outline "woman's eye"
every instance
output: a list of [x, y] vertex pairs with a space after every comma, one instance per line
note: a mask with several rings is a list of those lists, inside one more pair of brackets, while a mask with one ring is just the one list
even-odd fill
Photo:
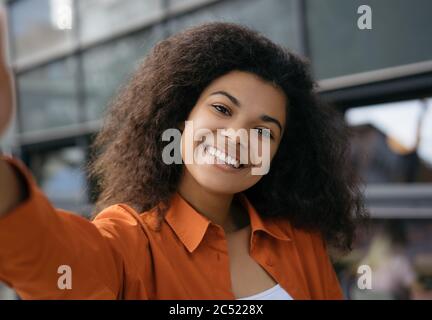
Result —
[[230, 111], [225, 107], [221, 105], [217, 104], [213, 104], [212, 106], [219, 112], [220, 112], [226, 115], [231, 115]]
[[256, 131], [257, 129], [259, 135], [264, 136], [264, 137], [274, 139], [273, 135], [271, 133], [270, 129], [264, 128], [256, 128]]

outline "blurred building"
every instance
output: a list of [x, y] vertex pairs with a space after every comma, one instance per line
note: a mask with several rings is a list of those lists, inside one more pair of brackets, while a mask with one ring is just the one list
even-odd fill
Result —
[[[156, 42], [191, 25], [207, 21], [234, 21], [255, 28], [274, 40], [309, 58], [323, 98], [332, 103], [344, 114], [348, 123], [353, 126], [352, 148], [353, 162], [366, 184], [367, 204], [374, 220], [372, 235], [380, 232], [380, 225], [387, 221], [401, 222], [407, 235], [406, 249], [422, 291], [432, 290], [432, 238], [432, 76], [432, 18], [432, 2], [428, 0], [325, 0], [52, 0], [3, 0], [8, 13], [10, 60], [15, 76], [18, 114], [4, 144], [7, 149], [24, 160], [31, 169], [41, 187], [55, 205], [88, 216], [93, 198], [92, 189], [86, 178], [86, 163], [89, 157], [88, 147], [99, 127], [107, 104], [141, 59]], [[359, 18], [358, 7], [367, 4], [372, 10], [372, 29], [360, 30], [357, 24]], [[365, 234], [358, 242], [358, 250], [345, 260], [355, 265], [367, 252], [372, 236]]]

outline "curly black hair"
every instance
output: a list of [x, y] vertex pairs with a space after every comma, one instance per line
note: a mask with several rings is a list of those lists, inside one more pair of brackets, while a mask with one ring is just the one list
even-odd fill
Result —
[[277, 152], [272, 161], [270, 171], [255, 185], [244, 192], [261, 216], [285, 216], [294, 227], [321, 232], [324, 239], [332, 245], [341, 249], [351, 250], [357, 221], [367, 216], [360, 187], [360, 180], [350, 164], [349, 138], [351, 131], [337, 111], [321, 102], [316, 93], [316, 84], [312, 79], [309, 62], [280, 45], [274, 43], [259, 32], [238, 24], [222, 22], [211, 22], [189, 28], [157, 43], [145, 57], [127, 83], [123, 85], [111, 103], [102, 128], [93, 143], [94, 159], [89, 166], [90, 177], [97, 182], [98, 195], [95, 208], [95, 213], [112, 204], [126, 203], [139, 212], [145, 212], [156, 207], [160, 217], [165, 213], [172, 195], [177, 189], [185, 165], [166, 165], [162, 159], [162, 152], [167, 143], [160, 138], [165, 129], [175, 128], [187, 118], [203, 90], [215, 79], [231, 71], [236, 70], [251, 72], [282, 89], [288, 98], [286, 128]]

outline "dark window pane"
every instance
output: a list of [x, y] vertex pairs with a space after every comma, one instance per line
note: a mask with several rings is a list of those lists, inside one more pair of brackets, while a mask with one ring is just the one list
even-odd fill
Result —
[[126, 0], [78, 0], [78, 7], [80, 18], [80, 39], [85, 43], [102, 38], [126, 29], [138, 26], [152, 18], [160, 16], [162, 12], [162, 0]]
[[119, 86], [123, 83], [152, 46], [159, 40], [163, 38], [163, 31], [158, 25], [149, 30], [111, 42], [105, 45], [87, 51], [83, 54], [84, 82], [86, 112], [87, 120], [93, 120], [101, 118], [106, 107], [111, 97], [116, 93]]
[[55, 62], [23, 74], [18, 76], [18, 87], [20, 115], [22, 127], [21, 131], [25, 132], [69, 125], [78, 122], [78, 113], [77, 90], [76, 77], [77, 61], [73, 56], [64, 60]]
[[253, 28], [263, 33], [274, 41], [289, 47], [297, 52], [300, 48], [298, 30], [298, 18], [294, 9], [294, 1], [290, 0], [235, 0], [233, 1], [222, 1], [205, 7], [194, 12], [178, 18], [169, 21], [170, 32], [173, 33], [193, 25], [209, 21], [221, 21], [241, 23]]
[[[365, 0], [325, 0], [307, 0], [307, 21], [309, 33], [309, 43], [311, 58], [316, 77], [322, 79], [423, 61], [432, 59], [432, 44], [430, 40], [432, 32], [432, 21], [430, 17], [432, 10], [432, 1], [426, 0]], [[357, 12], [358, 6], [368, 4], [372, 10], [372, 30], [360, 30], [357, 25], [357, 21], [360, 16]]]
[[36, 178], [38, 184], [49, 199], [55, 206], [63, 209], [70, 210], [85, 215], [90, 214], [90, 208], [88, 204], [88, 199], [86, 185], [86, 177], [83, 169], [86, 157], [84, 148], [79, 147], [67, 147], [47, 152], [34, 153], [30, 155], [30, 167]]
[[73, 17], [74, 13], [72, 0], [21, 0], [11, 2], [9, 14], [10, 18], [12, 37], [16, 51], [15, 58], [18, 60], [43, 56], [54, 51], [63, 50], [72, 46], [73, 42]]

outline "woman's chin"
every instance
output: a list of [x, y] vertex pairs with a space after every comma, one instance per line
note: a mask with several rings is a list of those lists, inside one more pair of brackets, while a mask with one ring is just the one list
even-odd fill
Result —
[[219, 170], [214, 170], [214, 168], [205, 168], [195, 176], [195, 180], [199, 183], [199, 185], [208, 190], [213, 192], [225, 194], [233, 194], [241, 192], [247, 189], [256, 183], [256, 181], [249, 181], [242, 179], [235, 175], [231, 176], [230, 175], [219, 172]]

